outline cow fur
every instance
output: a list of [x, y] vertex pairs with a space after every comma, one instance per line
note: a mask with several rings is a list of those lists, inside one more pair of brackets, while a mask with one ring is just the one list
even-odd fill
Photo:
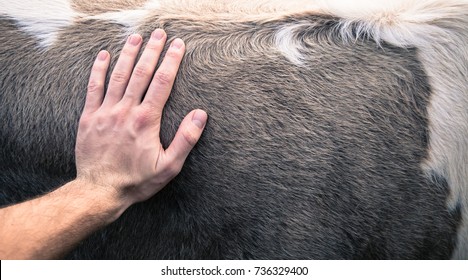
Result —
[[205, 108], [210, 116], [205, 132], [177, 178], [149, 201], [133, 206], [115, 223], [91, 236], [70, 253], [69, 258], [120, 259], [262, 259], [281, 258], [316, 259], [343, 258], [347, 259], [468, 258], [468, 93], [467, 84], [468, 2], [464, 0], [384, 1], [357, 1], [351, 6], [345, 1], [132, 1], [0, 1], [0, 141], [0, 204], [7, 205], [47, 192], [75, 177], [74, 148], [77, 124], [84, 102], [87, 80], [93, 60], [99, 50], [106, 49], [113, 53], [113, 65], [127, 35], [137, 31], [146, 39], [155, 28], [165, 28], [170, 40], [178, 36], [186, 42], [187, 51], [164, 114], [161, 137], [165, 146], [170, 142], [182, 117], [193, 108]]

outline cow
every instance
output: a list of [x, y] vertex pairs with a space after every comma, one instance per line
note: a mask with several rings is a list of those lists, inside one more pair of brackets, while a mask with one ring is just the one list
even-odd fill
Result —
[[84, 104], [87, 82], [93, 61], [99, 50], [106, 49], [112, 54], [112, 68], [128, 35], [139, 32], [146, 40], [153, 29], [162, 28], [168, 33], [168, 45], [176, 36], [185, 40], [186, 52], [163, 116], [161, 134], [163, 145], [168, 145], [184, 115], [194, 108], [204, 108], [210, 116], [204, 134], [187, 160], [181, 173], [156, 196], [127, 210], [120, 219], [81, 242], [66, 258], [75, 259], [467, 259], [468, 253], [468, 0], [321, 1], [313, 0], [208, 1], [204, 0], [40, 0], [17, 1], [0, 0], [0, 205], [10, 205], [51, 191], [76, 177], [74, 147], [78, 121]]

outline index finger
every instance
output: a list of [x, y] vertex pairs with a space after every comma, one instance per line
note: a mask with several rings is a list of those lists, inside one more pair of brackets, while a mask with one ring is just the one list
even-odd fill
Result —
[[185, 47], [184, 42], [178, 38], [173, 41], [166, 54], [149, 87], [145, 97], [141, 105], [151, 105], [151, 107], [155, 108], [160, 115], [168, 98], [170, 93], [176, 76], [185, 51]]

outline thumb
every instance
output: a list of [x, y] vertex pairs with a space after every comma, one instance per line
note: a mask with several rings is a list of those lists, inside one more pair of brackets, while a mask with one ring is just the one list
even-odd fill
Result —
[[198, 109], [194, 110], [187, 115], [182, 122], [174, 138], [169, 147], [165, 150], [165, 155], [169, 161], [174, 168], [181, 169], [188, 155], [200, 138], [205, 127], [208, 117], [206, 112], [202, 110]]

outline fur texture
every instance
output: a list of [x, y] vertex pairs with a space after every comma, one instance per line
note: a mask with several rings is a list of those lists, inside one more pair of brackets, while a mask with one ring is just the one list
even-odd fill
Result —
[[43, 1], [39, 0], [17, 1], [8, 1], [2, 0], [0, 3], [1, 7], [0, 12], [0, 16], [15, 19], [17, 26], [27, 33], [38, 38], [40, 47], [46, 48], [53, 44], [55, 41], [58, 31], [72, 24], [75, 19], [78, 15], [72, 8], [68, 0], [49, 0]]
[[181, 37], [186, 43], [187, 51], [164, 115], [162, 134], [164, 143], [168, 144], [184, 114], [196, 107], [208, 109], [210, 119], [203, 137], [189, 158], [181, 174], [157, 196], [128, 210], [117, 222], [90, 237], [70, 254], [69, 258], [165, 258], [169, 259], [238, 258], [432, 258], [467, 257], [466, 238], [468, 129], [466, 75], [467, 1], [395, 1], [390, 4], [362, 1], [354, 8], [337, 1], [215, 1], [161, 1], [145, 3], [138, 1], [118, 1], [116, 5], [78, 6], [73, 1], [73, 23], [48, 13], [43, 29], [56, 25], [53, 41], [28, 33], [29, 23], [11, 9], [0, 12], [0, 36], [7, 38], [0, 47], [0, 138], [0, 203], [5, 204], [17, 202], [55, 188], [75, 176], [73, 149], [77, 123], [84, 100], [88, 75], [95, 54], [101, 49], [108, 49], [116, 57], [128, 33], [136, 31], [147, 37], [157, 27], [165, 28], [170, 38]]

